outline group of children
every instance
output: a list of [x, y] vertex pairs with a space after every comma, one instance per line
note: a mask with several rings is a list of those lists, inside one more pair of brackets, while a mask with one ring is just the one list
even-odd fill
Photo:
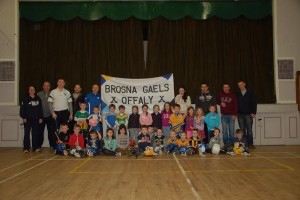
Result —
[[[132, 106], [132, 114], [128, 117], [125, 111], [125, 106], [119, 105], [119, 114], [114, 113], [116, 108], [114, 104], [109, 105], [109, 113], [107, 113], [103, 120], [107, 127], [105, 136], [102, 135], [102, 119], [99, 113], [99, 106], [93, 109], [94, 115], [89, 115], [85, 110], [86, 106], [84, 102], [80, 103], [80, 110], [75, 113], [75, 120], [77, 123], [74, 127], [73, 134], [69, 135], [68, 124], [62, 124], [60, 132], [57, 136], [56, 154], [71, 155], [77, 157], [92, 156], [104, 154], [107, 155], [120, 156], [128, 153], [130, 148], [135, 148], [142, 153], [150, 146], [153, 150], [153, 155], [162, 154], [174, 153], [182, 155], [189, 155], [198, 154], [204, 157], [207, 152], [215, 154], [223, 153], [227, 153], [232, 155], [241, 154], [245, 156], [249, 155], [247, 141], [243, 136], [243, 130], [237, 129], [235, 140], [233, 144], [224, 145], [222, 137], [218, 128], [220, 121], [219, 115], [215, 112], [217, 107], [211, 105], [209, 108], [210, 113], [205, 116], [202, 108], [195, 109], [189, 106], [186, 113], [180, 113], [180, 105], [176, 104], [172, 107], [168, 102], [164, 104], [164, 109], [160, 112], [160, 105], [154, 105], [152, 114], [148, 113], [148, 107], [146, 104], [142, 106], [142, 113], [139, 114], [138, 106]], [[204, 128], [206, 123], [207, 129], [207, 134]]]

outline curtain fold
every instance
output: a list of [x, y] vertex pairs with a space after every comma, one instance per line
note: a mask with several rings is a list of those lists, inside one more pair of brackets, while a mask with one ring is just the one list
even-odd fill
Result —
[[250, 20], [243, 17], [232, 20], [224, 20], [216, 17], [206, 20], [199, 21], [189, 18], [173, 21], [167, 20], [161, 17], [150, 21], [148, 37], [147, 66], [146, 70], [149, 75], [155, 76], [166, 73], [174, 72], [175, 88], [181, 85], [185, 85], [193, 101], [199, 92], [201, 82], [207, 82], [210, 86], [211, 91], [216, 94], [222, 90], [222, 83], [227, 82], [230, 84], [233, 91], [237, 91], [237, 81], [241, 79], [246, 81], [248, 87], [252, 89], [257, 95], [258, 103], [275, 103], [276, 99], [274, 83], [273, 47], [272, 24], [272, 18], [271, 16], [258, 20]]

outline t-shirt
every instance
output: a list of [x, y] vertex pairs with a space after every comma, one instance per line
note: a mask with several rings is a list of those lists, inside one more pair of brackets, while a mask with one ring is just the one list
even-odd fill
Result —
[[58, 136], [61, 141], [65, 144], [68, 144], [69, 142], [70, 137], [69, 133], [66, 133], [60, 132]]
[[173, 112], [171, 111], [166, 112], [168, 111], [163, 111], [161, 112], [162, 118], [162, 126], [169, 126], [170, 118], [171, 114], [173, 114]]
[[116, 123], [119, 125], [124, 124], [126, 127], [128, 122], [128, 118], [127, 115], [125, 113], [119, 113], [116, 117]]
[[172, 130], [173, 128], [176, 132], [180, 131], [183, 124], [182, 123], [184, 122], [184, 118], [183, 118], [182, 114], [177, 114], [173, 113], [170, 117], [170, 123], [172, 126]]
[[69, 109], [68, 104], [72, 102], [72, 97], [69, 91], [65, 89], [60, 90], [57, 88], [53, 90], [50, 93], [48, 100], [48, 102], [53, 102], [53, 107], [54, 111], [60, 111], [67, 110]]
[[85, 120], [83, 121], [87, 120], [88, 116], [89, 118], [89, 113], [87, 111], [83, 111], [79, 110], [81, 111], [77, 111], [75, 115], [75, 121], [81, 120]]
[[144, 142], [151, 143], [150, 135], [148, 134], [144, 135], [143, 133], [140, 133], [137, 138], [139, 142]]
[[165, 139], [164, 135], [161, 135], [160, 137], [156, 135], [155, 138], [155, 145], [157, 146], [164, 145], [164, 137]]
[[176, 142], [179, 148], [180, 147], [185, 147], [189, 146], [189, 141], [187, 139], [184, 141], [181, 140], [181, 139], [177, 139], [179, 140], [176, 140]]

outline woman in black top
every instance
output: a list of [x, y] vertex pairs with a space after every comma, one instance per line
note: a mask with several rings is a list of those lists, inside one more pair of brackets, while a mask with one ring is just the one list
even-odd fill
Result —
[[38, 126], [41, 122], [42, 124], [43, 114], [42, 103], [40, 97], [37, 96], [35, 92], [35, 87], [33, 86], [29, 86], [28, 90], [28, 94], [23, 97], [22, 100], [20, 108], [20, 116], [23, 120], [24, 126], [24, 139], [23, 143], [24, 147], [24, 153], [28, 152], [30, 148], [30, 130], [32, 133], [32, 147], [33, 151], [39, 152], [40, 151], [39, 146], [39, 135]]

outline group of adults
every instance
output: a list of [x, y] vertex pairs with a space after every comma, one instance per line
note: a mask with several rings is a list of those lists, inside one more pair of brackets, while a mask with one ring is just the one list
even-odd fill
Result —
[[[23, 120], [24, 126], [24, 134], [23, 149], [25, 153], [29, 152], [31, 145], [33, 151], [39, 152], [44, 142], [44, 133], [45, 127], [47, 127], [49, 144], [50, 148], [55, 149], [56, 141], [55, 133], [59, 128], [61, 124], [68, 124], [71, 130], [74, 124], [73, 114], [80, 110], [79, 105], [80, 102], [85, 102], [87, 106], [87, 111], [92, 114], [94, 106], [101, 106], [101, 98], [99, 92], [99, 87], [96, 83], [92, 87], [92, 92], [88, 93], [86, 96], [82, 94], [82, 88], [78, 83], [74, 87], [74, 91], [72, 94], [67, 90], [65, 88], [65, 83], [64, 79], [59, 79], [57, 82], [57, 88], [51, 90], [51, 86], [50, 82], [46, 81], [43, 84], [43, 90], [36, 93], [36, 89], [33, 85], [28, 87], [28, 94], [23, 97], [20, 106], [20, 116]], [[30, 132], [32, 135], [32, 145], [30, 143]]]
[[[92, 92], [88, 93], [86, 96], [82, 94], [82, 87], [77, 83], [72, 94], [65, 88], [65, 80], [60, 78], [57, 82], [57, 87], [51, 91], [51, 84], [47, 80], [43, 84], [43, 90], [37, 93], [34, 86], [28, 86], [28, 94], [22, 98], [20, 109], [20, 116], [23, 120], [24, 126], [24, 152], [28, 152], [30, 148], [30, 132], [32, 135], [32, 151], [40, 151], [44, 141], [44, 130], [47, 125], [49, 148], [55, 148], [56, 142], [55, 131], [59, 130], [60, 124], [68, 123], [71, 130], [74, 123], [73, 114], [80, 110], [79, 105], [80, 102], [86, 102], [87, 110], [91, 115], [94, 107], [101, 105], [101, 98], [99, 92], [99, 87], [96, 83], [92, 87]], [[253, 134], [252, 129], [253, 119], [256, 115], [257, 107], [256, 99], [254, 94], [251, 90], [247, 89], [245, 81], [238, 81], [238, 86], [240, 90], [237, 94], [230, 91], [230, 86], [227, 82], [223, 84], [223, 90], [215, 97], [209, 90], [209, 86], [206, 82], [201, 84], [201, 92], [197, 97], [195, 103], [196, 108], [201, 107], [206, 115], [209, 111], [209, 106], [219, 104], [221, 109], [221, 119], [223, 136], [225, 141], [233, 140], [235, 128], [235, 121], [237, 118], [239, 126], [244, 132], [250, 147], [253, 147]], [[175, 98], [175, 103], [180, 104], [182, 112], [186, 112], [191, 103], [191, 98], [187, 95], [184, 87], [179, 87], [179, 93]]]
[[[250, 89], [246, 88], [246, 83], [242, 80], [237, 82], [239, 89], [238, 93], [231, 92], [229, 83], [223, 83], [223, 90], [215, 97], [209, 90], [209, 86], [206, 82], [201, 84], [201, 92], [197, 97], [195, 101], [195, 108], [201, 107], [206, 115], [209, 111], [209, 105], [219, 105], [220, 107], [223, 139], [225, 144], [229, 144], [233, 142], [235, 131], [235, 121], [238, 120], [238, 124], [240, 128], [244, 131], [244, 135], [247, 139], [248, 144], [250, 148], [255, 148], [253, 144], [253, 133], [252, 128], [253, 122], [253, 118], [255, 118], [257, 110], [257, 104], [255, 95]], [[191, 106], [191, 99], [186, 92], [185, 87], [181, 86], [179, 89], [178, 94], [175, 98], [175, 102], [181, 106], [181, 112], [186, 113], [188, 107]], [[207, 128], [205, 123], [205, 130], [207, 133]]]

